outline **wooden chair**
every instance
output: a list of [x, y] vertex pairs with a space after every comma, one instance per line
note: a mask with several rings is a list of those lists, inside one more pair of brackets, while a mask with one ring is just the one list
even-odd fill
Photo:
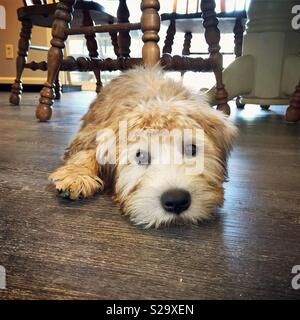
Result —
[[[129, 11], [125, 0], [119, 0], [119, 7], [117, 13], [118, 24], [109, 22], [106, 24], [85, 26], [75, 26], [69, 25], [73, 17], [72, 13], [78, 4], [79, 0], [60, 0], [55, 10], [55, 18], [52, 24], [52, 34], [51, 47], [48, 53], [47, 63], [31, 63], [31, 67], [35, 69], [48, 70], [47, 75], [47, 79], [40, 93], [40, 99], [36, 111], [36, 117], [41, 121], [46, 121], [50, 119], [52, 114], [52, 107], [55, 96], [57, 74], [59, 70], [70, 71], [120, 70], [127, 69], [137, 64], [141, 64], [152, 65], [158, 62], [160, 57], [160, 51], [157, 43], [159, 39], [158, 33], [160, 26], [160, 18], [158, 13], [159, 7], [159, 0], [143, 0], [141, 3], [142, 14], [141, 23], [129, 23]], [[83, 34], [87, 38], [94, 37], [95, 33], [109, 32], [111, 36], [112, 42], [117, 59], [107, 59], [103, 60], [93, 56], [88, 57], [80, 57], [76, 59], [69, 57], [63, 58], [63, 51], [68, 35]], [[130, 39], [129, 31], [142, 29], [144, 45], [142, 54], [143, 58], [134, 59], [130, 58]]]
[[[166, 70], [179, 71], [191, 70], [194, 71], [214, 71], [217, 83], [216, 98], [219, 109], [229, 114], [229, 107], [227, 103], [227, 94], [222, 81], [222, 57], [219, 44], [220, 37], [220, 33], [217, 26], [218, 22], [215, 11], [215, 4], [214, 0], [201, 0], [201, 9], [206, 40], [208, 44], [209, 57], [208, 59], [175, 56], [173, 57], [169, 54], [160, 55], [160, 50], [158, 45], [159, 37], [158, 33], [160, 29], [160, 17], [158, 12], [160, 8], [160, 4], [158, 0], [141, 0], [141, 6], [142, 14], [140, 23], [129, 23], [129, 12], [126, 4], [126, 0], [119, 0], [119, 6], [117, 14], [118, 22], [101, 25], [97, 25], [74, 27], [69, 23], [72, 21], [72, 13], [79, 0], [60, 0], [55, 11], [55, 18], [52, 24], [52, 34], [51, 47], [48, 53], [47, 62], [37, 63], [33, 62], [27, 65], [34, 69], [47, 70], [47, 79], [40, 93], [39, 103], [36, 110], [36, 117], [41, 121], [46, 121], [50, 119], [52, 114], [52, 107], [55, 97], [55, 83], [57, 76], [59, 70], [67, 71], [124, 70], [142, 64], [151, 66], [160, 63]], [[63, 58], [63, 51], [68, 35], [82, 34], [86, 37], [94, 37], [95, 33], [102, 33], [109, 32], [111, 36], [117, 58], [100, 59], [96, 57], [82, 57], [75, 59], [71, 57]], [[130, 31], [141, 29], [143, 33], [142, 39], [144, 43], [141, 58], [130, 58]]]
[[[53, 0], [52, 2], [45, 0], [33, 0], [29, 1], [23, 0], [24, 6], [17, 10], [18, 18], [22, 25], [18, 47], [18, 56], [16, 60], [16, 78], [11, 90], [9, 102], [17, 106], [20, 102], [22, 91], [22, 81], [21, 79], [24, 68], [28, 68], [32, 70], [38, 70], [36, 69], [47, 70], [47, 63], [45, 62], [36, 63], [36, 62], [27, 63], [27, 57], [29, 49], [48, 51], [48, 48], [30, 45], [31, 34], [33, 26], [37, 26], [51, 28], [55, 18], [55, 12], [59, 5]], [[74, 18], [71, 24], [72, 27], [85, 26], [92, 26], [96, 23], [101, 24], [109, 24], [115, 21], [114, 17], [106, 13], [103, 7], [99, 4], [93, 1], [77, 1], [74, 7]], [[98, 51], [97, 42], [95, 38], [95, 34], [92, 33], [86, 36], [86, 43], [89, 53], [90, 59], [98, 58]], [[59, 99], [61, 94], [61, 88], [59, 82], [58, 71], [55, 77], [55, 95], [56, 99]], [[101, 82], [100, 69], [94, 70], [97, 83], [97, 87], [96, 91], [99, 92], [102, 86]]]
[[[227, 94], [222, 81], [222, 57], [219, 51], [220, 29], [222, 33], [234, 33], [234, 51], [236, 58], [242, 55], [243, 36], [246, 17], [245, 7], [241, 10], [235, 10], [230, 12], [226, 12], [226, 0], [221, 0], [220, 6], [221, 12], [217, 14], [211, 11], [215, 8], [210, 7], [210, 12], [207, 12], [207, 8], [213, 4], [208, 1], [197, 1], [192, 14], [189, 5], [189, 0], [186, 0], [186, 13], [182, 14], [176, 13], [176, 8], [172, 8], [174, 12], [161, 15], [162, 24], [167, 24], [168, 26], [166, 38], [164, 43], [163, 52], [164, 55], [171, 55], [176, 32], [184, 33], [184, 40], [182, 52], [182, 57], [188, 57], [192, 55], [198, 55], [211, 54], [208, 63], [211, 70], [215, 73], [217, 94], [216, 93], [217, 108], [223, 111], [227, 114], [230, 114], [230, 109], [227, 103]], [[192, 38], [194, 33], [204, 33], [206, 40], [209, 45], [208, 52], [190, 52]], [[183, 74], [186, 71], [201, 71], [193, 65], [187, 65], [187, 69], [181, 70]], [[233, 7], [236, 7], [234, 0], [230, 0]], [[237, 106], [242, 106], [237, 99]]]

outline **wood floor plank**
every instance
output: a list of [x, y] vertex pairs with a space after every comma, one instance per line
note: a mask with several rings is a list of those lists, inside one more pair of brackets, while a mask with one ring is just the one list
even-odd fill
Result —
[[25, 94], [21, 107], [13, 107], [8, 104], [8, 94], [0, 93], [0, 265], [5, 266], [7, 273], [7, 290], [0, 290], [0, 298], [8, 299], [224, 299], [284, 298], [300, 299], [300, 291], [294, 290], [291, 285], [293, 265], [300, 264], [300, 125], [284, 123], [284, 107], [272, 107], [268, 113], [254, 106], [248, 106], [242, 111], [233, 109], [232, 118], [239, 128], [239, 136], [229, 162], [229, 182], [225, 184], [226, 200], [223, 207], [218, 209], [213, 220], [196, 226], [179, 226], [156, 230], [145, 230], [134, 226], [121, 215], [118, 208], [107, 194], [100, 194], [91, 199], [78, 202], [73, 202], [59, 198], [47, 180], [47, 176], [59, 163], [64, 149], [78, 128], [80, 119], [90, 103], [95, 97], [94, 93], [83, 92], [64, 94], [62, 100], [56, 104], [53, 120], [47, 124], [35, 122], [34, 110], [37, 99], [37, 94]]

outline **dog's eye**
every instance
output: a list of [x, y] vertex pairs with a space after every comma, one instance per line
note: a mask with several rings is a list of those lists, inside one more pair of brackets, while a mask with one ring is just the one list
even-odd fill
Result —
[[184, 148], [184, 154], [188, 157], [195, 157], [197, 153], [197, 149], [196, 145], [192, 144], [187, 144], [189, 145], [185, 145]]
[[136, 160], [139, 165], [149, 165], [151, 160], [150, 157], [149, 153], [147, 151], [139, 150], [136, 153]]

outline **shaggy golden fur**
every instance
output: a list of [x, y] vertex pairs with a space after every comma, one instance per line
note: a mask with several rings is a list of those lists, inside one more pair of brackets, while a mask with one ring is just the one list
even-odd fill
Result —
[[[83, 197], [89, 197], [112, 184], [114, 195], [114, 200], [118, 202], [123, 213], [129, 216], [134, 223], [144, 225], [145, 227], [158, 226], [179, 220], [195, 222], [209, 217], [214, 208], [223, 203], [223, 183], [226, 176], [226, 159], [231, 147], [236, 131], [235, 127], [228, 121], [222, 113], [213, 109], [202, 99], [188, 90], [180, 83], [167, 78], [161, 68], [138, 68], [127, 72], [116, 78], [104, 87], [83, 118], [83, 123], [79, 131], [68, 147], [64, 159], [64, 164], [51, 174], [49, 178], [63, 196], [68, 197], [74, 200]], [[107, 156], [111, 147], [99, 133], [104, 129], [110, 128], [117, 136], [117, 146], [119, 142], [118, 134], [120, 121], [126, 121], [129, 133], [136, 129], [165, 129], [169, 130], [191, 128], [204, 129], [204, 171], [196, 175], [187, 176], [184, 171], [185, 164], [154, 165], [142, 166], [135, 164], [120, 164], [121, 155], [116, 148], [116, 164], [101, 164], [97, 155]], [[191, 194], [191, 202], [190, 207], [179, 215], [164, 211], [159, 200], [161, 194], [171, 188], [178, 188], [186, 190]], [[128, 151], [135, 154], [140, 147], [138, 143], [130, 142]]]

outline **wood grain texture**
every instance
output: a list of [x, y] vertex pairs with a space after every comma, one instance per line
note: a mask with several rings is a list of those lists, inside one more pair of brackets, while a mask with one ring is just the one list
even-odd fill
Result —
[[90, 299], [142, 299], [209, 299], [300, 298], [300, 292], [291, 289], [291, 270], [294, 264], [300, 264], [300, 195], [299, 191], [300, 165], [299, 125], [283, 122], [286, 107], [272, 107], [268, 113], [248, 104], [243, 111], [237, 111], [231, 102], [232, 117], [240, 129], [240, 134], [229, 162], [229, 180], [226, 184], [226, 200], [223, 208], [219, 209], [214, 220], [197, 226], [172, 227], [167, 229], [145, 231], [132, 225], [122, 216], [108, 195], [99, 195], [89, 200], [76, 202], [60, 199], [48, 184], [47, 176], [60, 162], [60, 158], [65, 147], [79, 127], [79, 120], [96, 93], [65, 93], [57, 103], [52, 121], [48, 123], [37, 123], [32, 114], [39, 94], [24, 93], [22, 106], [12, 108], [8, 102], [8, 94], [0, 93], [0, 264], [7, 268], [7, 290], [0, 290], [0, 298], [7, 299]]

